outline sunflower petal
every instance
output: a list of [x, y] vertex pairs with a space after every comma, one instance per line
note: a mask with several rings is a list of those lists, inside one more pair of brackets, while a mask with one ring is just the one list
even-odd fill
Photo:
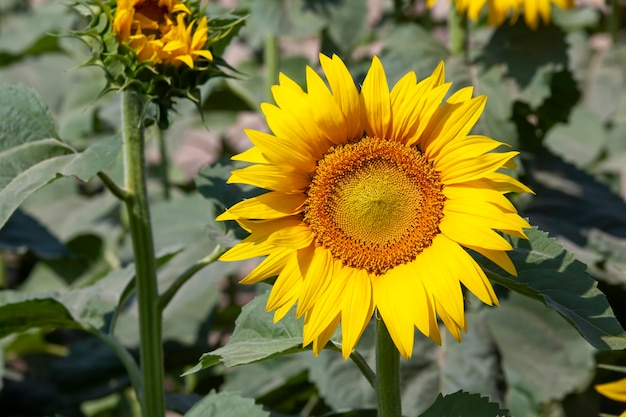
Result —
[[385, 73], [381, 63], [378, 57], [374, 56], [371, 66], [363, 82], [361, 90], [361, 99], [363, 114], [362, 119], [364, 123], [366, 132], [370, 136], [385, 139], [390, 139], [392, 132], [391, 130], [392, 118], [390, 96], [389, 89]]

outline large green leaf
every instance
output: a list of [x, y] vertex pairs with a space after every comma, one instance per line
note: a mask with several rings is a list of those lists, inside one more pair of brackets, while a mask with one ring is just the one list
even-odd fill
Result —
[[5, 86], [0, 89], [0, 153], [21, 144], [47, 138], [58, 138], [54, 121], [47, 107], [33, 90], [25, 86], [18, 85], [14, 86]]
[[483, 262], [483, 267], [488, 271], [489, 277], [497, 283], [522, 294], [541, 301], [568, 320], [590, 344], [599, 349], [626, 349], [626, 334], [614, 314], [605, 296], [597, 287], [597, 282], [588, 275], [585, 264], [575, 259], [572, 253], [565, 250], [561, 244], [546, 233], [534, 228], [527, 230], [528, 240], [513, 238], [512, 242], [516, 250], [509, 253], [518, 271], [518, 277], [510, 276], [502, 271], [493, 272], [493, 265]]
[[[536, 301], [511, 293], [509, 299], [499, 307], [492, 309], [484, 317], [501, 357], [501, 364], [506, 380], [506, 403], [513, 415], [525, 415], [540, 411], [541, 406], [554, 400], [560, 400], [568, 394], [586, 387], [595, 370], [594, 349], [570, 326], [555, 313]], [[527, 398], [523, 404], [518, 401], [521, 396]]]
[[604, 129], [602, 121], [596, 114], [591, 111], [581, 107], [575, 107], [572, 111], [567, 125], [558, 125], [549, 131], [544, 140], [544, 144], [555, 154], [560, 156], [565, 160], [579, 167], [585, 167], [596, 160], [605, 146], [607, 141], [607, 136]]
[[303, 324], [303, 319], [296, 320], [294, 311], [289, 312], [280, 322], [273, 324], [273, 314], [263, 310], [267, 301], [269, 293], [257, 297], [243, 307], [242, 311], [235, 323], [235, 329], [228, 344], [202, 356], [198, 365], [186, 372], [187, 375], [209, 367], [221, 362], [230, 367], [251, 363], [290, 353], [302, 352]]
[[6, 35], [0, 38], [0, 67], [8, 58], [2, 55], [21, 55], [25, 53], [38, 53], [56, 49], [57, 39], [49, 34], [54, 32], [58, 33], [59, 29], [68, 27], [73, 18], [67, 5], [61, 2], [48, 2], [25, 13], [13, 14], [8, 18], [3, 19], [2, 31]]
[[316, 34], [323, 28], [325, 23], [321, 16], [312, 8], [308, 6], [306, 0], [293, 0], [289, 1], [277, 0], [249, 0], [250, 14], [249, 25], [244, 29], [246, 33], [251, 32], [256, 38], [251, 42], [262, 40], [268, 35], [287, 35], [302, 39]]
[[74, 153], [69, 147], [54, 139], [43, 139], [39, 141], [27, 143], [0, 153], [0, 161], [12, 159], [13, 164], [0, 165], [0, 174], [5, 180], [0, 191], [0, 228], [7, 221], [9, 217], [29, 195], [59, 177], [66, 176], [75, 176], [84, 181], [88, 180], [109, 166], [116, 159], [121, 147], [121, 141], [116, 136], [105, 140], [99, 141], [81, 153]]
[[415, 71], [419, 79], [423, 79], [430, 75], [437, 65], [449, 55], [447, 48], [430, 32], [420, 26], [413, 24], [403, 24], [396, 27], [384, 38], [385, 47], [380, 57], [384, 65], [386, 74], [390, 85], [392, 85], [409, 71]]
[[117, 270], [101, 280], [97, 284], [63, 293], [31, 294], [12, 291], [6, 291], [0, 292], [0, 338], [15, 332], [21, 332], [35, 327], [54, 328], [73, 328], [87, 326], [98, 328], [104, 324], [104, 314], [111, 312], [118, 305], [120, 295], [125, 287], [134, 275], [134, 267], [130, 266], [124, 269]]
[[186, 413], [184, 417], [267, 417], [271, 414], [263, 410], [260, 405], [256, 405], [253, 399], [245, 398], [237, 394], [225, 392], [216, 393], [215, 391], [211, 391], [206, 397], [199, 402]]
[[490, 402], [489, 399], [480, 396], [480, 394], [472, 394], [460, 391], [453, 394], [438, 397], [436, 401], [431, 405], [427, 411], [419, 415], [419, 417], [510, 417], [509, 411], [505, 409], [501, 409], [498, 404]]

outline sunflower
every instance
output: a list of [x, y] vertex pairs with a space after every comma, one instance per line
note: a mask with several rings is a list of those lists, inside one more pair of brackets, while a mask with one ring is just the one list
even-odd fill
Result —
[[[622, 402], [626, 402], [626, 378], [619, 380], [608, 383], [600, 384], [595, 386], [595, 388], [599, 393], [608, 398], [613, 400]], [[619, 415], [622, 417], [626, 417], [626, 411]]]
[[251, 130], [245, 131], [255, 146], [233, 158], [253, 165], [233, 171], [228, 182], [254, 185], [270, 192], [242, 201], [225, 211], [217, 220], [236, 220], [250, 235], [221, 256], [222, 261], [234, 261], [268, 255], [241, 283], [251, 284], [277, 275], [266, 308], [275, 311], [274, 320], [278, 321], [296, 304], [297, 317], [304, 316], [304, 347], [312, 343], [315, 355], [319, 353], [341, 322], [343, 357], [348, 358], [375, 310], [385, 323], [402, 357], [411, 357], [415, 327], [440, 344], [437, 315], [458, 341], [466, 328], [462, 284], [487, 305], [499, 302], [485, 274], [463, 247], [479, 252], [513, 275], [516, 271], [506, 252], [513, 247], [497, 231], [524, 238], [523, 228], [530, 227], [504, 195], [509, 192], [530, 192], [527, 187], [498, 169], [513, 166], [511, 159], [519, 152], [489, 153], [503, 144], [484, 136], [468, 135], [484, 108], [486, 97], [472, 97], [472, 87], [460, 89], [444, 101], [452, 83], [444, 83], [444, 64], [440, 64], [431, 75], [418, 83], [415, 73], [409, 72], [390, 91], [380, 59], [375, 56], [359, 92], [341, 58], [319, 55], [329, 86], [311, 67], [306, 67], [307, 93], [282, 73], [272, 92], [277, 105], [263, 103], [261, 107], [273, 134]]
[[117, 7], [113, 22], [113, 32], [117, 34], [120, 43], [127, 43], [135, 52], [140, 61], [150, 61], [153, 65], [165, 63], [177, 66], [183, 63], [193, 70], [195, 59], [201, 56], [210, 61], [214, 58], [210, 51], [204, 49], [208, 38], [208, 27], [206, 17], [202, 17], [196, 27], [196, 19], [187, 26], [186, 19], [191, 13], [187, 6], [178, 0], [117, 0]]
[[[553, 4], [565, 10], [574, 6], [574, 0], [454, 0], [457, 8], [461, 13], [465, 14], [471, 19], [475, 21], [479, 18], [481, 10], [487, 3], [489, 24], [499, 26], [510, 16], [513, 24], [516, 20], [523, 9], [524, 18], [527, 25], [533, 29], [537, 29], [540, 18], [547, 25], [550, 21], [552, 4]], [[438, 0], [428, 0], [428, 6], [430, 7]]]

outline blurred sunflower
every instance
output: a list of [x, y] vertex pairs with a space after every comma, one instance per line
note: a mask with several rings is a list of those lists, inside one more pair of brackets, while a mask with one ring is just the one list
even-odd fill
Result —
[[457, 341], [466, 327], [461, 283], [487, 305], [499, 302], [484, 272], [462, 247], [470, 248], [488, 258], [513, 275], [516, 271], [506, 252], [513, 248], [497, 231], [524, 238], [523, 228], [530, 227], [504, 195], [509, 192], [531, 192], [526, 186], [497, 170], [513, 166], [511, 160], [518, 152], [488, 153], [503, 144], [484, 136], [467, 135], [482, 113], [486, 100], [484, 96], [472, 98], [472, 87], [461, 89], [443, 101], [452, 83], [444, 83], [444, 65], [439, 65], [431, 75], [418, 83], [414, 72], [407, 73], [390, 91], [381, 62], [375, 57], [359, 92], [341, 58], [319, 55], [330, 89], [313, 69], [306, 68], [307, 93], [282, 73], [272, 92], [277, 105], [263, 103], [261, 107], [273, 134], [250, 130], [246, 132], [255, 146], [232, 159], [253, 163], [248, 167], [233, 171], [229, 183], [250, 184], [270, 191], [238, 203], [217, 218], [236, 221], [251, 234], [222, 256], [223, 261], [234, 261], [268, 255], [242, 282], [249, 284], [277, 275], [266, 308], [275, 311], [274, 320], [278, 321], [297, 303], [296, 315], [305, 317], [303, 346], [312, 343], [315, 355], [321, 351], [341, 321], [343, 357], [348, 358], [376, 308], [403, 358], [411, 357], [415, 327], [440, 344], [437, 314]]
[[[595, 388], [598, 392], [608, 398], [613, 400], [622, 402], [626, 402], [626, 378], [611, 382], [597, 385], [596, 384]], [[626, 411], [619, 415], [622, 417], [626, 417]]]
[[[547, 24], [550, 22], [552, 4], [564, 9], [572, 8], [574, 4], [574, 0], [454, 0], [457, 8], [462, 14], [466, 14], [469, 18], [476, 21], [479, 17], [482, 9], [487, 4], [489, 24], [499, 26], [510, 16], [513, 24], [516, 21], [522, 9], [526, 24], [533, 29], [537, 29], [540, 19]], [[428, 6], [430, 7], [438, 0], [428, 0]]]
[[191, 13], [187, 6], [178, 0], [118, 0], [113, 23], [113, 32], [117, 34], [120, 43], [128, 43], [131, 49], [135, 51], [140, 61], [149, 61], [153, 64], [167, 63], [177, 66], [184, 62], [189, 68], [194, 68], [194, 62], [197, 57], [203, 57], [210, 61], [214, 58], [210, 51], [204, 49], [208, 36], [208, 27], [206, 17], [202, 17], [193, 31], [196, 20], [187, 25], [185, 20]]

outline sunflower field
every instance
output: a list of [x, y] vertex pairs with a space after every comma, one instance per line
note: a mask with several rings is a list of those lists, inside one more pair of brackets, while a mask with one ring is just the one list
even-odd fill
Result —
[[614, 0], [5, 0], [0, 3], [0, 417], [626, 417], [626, 180], [626, 3]]

